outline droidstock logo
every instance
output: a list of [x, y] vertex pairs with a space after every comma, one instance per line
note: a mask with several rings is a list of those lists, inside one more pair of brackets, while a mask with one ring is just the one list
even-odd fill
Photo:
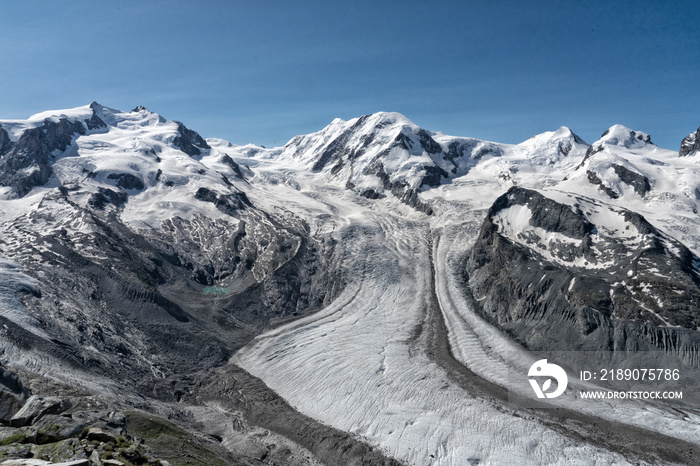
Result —
[[[564, 393], [568, 383], [568, 378], [566, 373], [559, 365], [547, 363], [547, 359], [542, 359], [535, 362], [530, 368], [528, 373], [528, 377], [537, 377], [541, 378], [546, 377], [541, 387], [536, 379], [529, 378], [529, 381], [538, 398], [555, 398]], [[547, 392], [550, 388], [552, 384], [552, 379], [556, 380], [557, 386], [555, 390], [551, 392]]]

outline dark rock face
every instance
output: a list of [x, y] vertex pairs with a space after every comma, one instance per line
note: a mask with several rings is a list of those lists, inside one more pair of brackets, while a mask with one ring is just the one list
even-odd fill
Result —
[[645, 196], [645, 194], [651, 190], [649, 179], [644, 176], [634, 172], [618, 164], [612, 164], [613, 169], [620, 179], [620, 180], [634, 188], [635, 192], [641, 196]]
[[49, 119], [45, 120], [42, 126], [26, 130], [14, 144], [11, 140], [8, 133], [0, 126], [0, 186], [10, 186], [17, 197], [24, 197], [33, 187], [45, 184], [53, 173], [51, 165], [51, 156], [54, 151], [64, 151], [72, 142], [76, 134], [82, 135], [88, 131], [93, 131], [108, 127], [106, 123], [97, 115], [96, 110], [100, 105], [94, 102], [90, 105], [94, 112], [91, 117], [83, 122], [61, 118], [57, 122]]
[[420, 139], [420, 144], [424, 151], [430, 154], [439, 154], [442, 152], [442, 148], [431, 136], [426, 130], [420, 129], [417, 134]]
[[679, 154], [681, 156], [690, 156], [696, 154], [700, 149], [700, 127], [698, 130], [684, 138], [681, 143]]
[[230, 156], [226, 155], [224, 155], [221, 160], [222, 162], [232, 168], [237, 177], [242, 180], [245, 179], [242, 172], [240, 167]]
[[90, 119], [85, 120], [86, 125], [89, 131], [96, 130], [109, 127], [97, 114], [98, 109], [102, 108], [102, 106], [96, 102], [91, 102], [90, 108], [94, 111]]
[[530, 225], [544, 229], [549, 232], [560, 233], [574, 239], [582, 239], [593, 230], [594, 226], [579, 212], [572, 210], [570, 206], [562, 204], [550, 199], [535, 191], [517, 187], [512, 187], [508, 192], [496, 200], [487, 215], [491, 217], [500, 211], [515, 205], [527, 205], [533, 213], [530, 221]]
[[71, 405], [69, 401], [58, 397], [45, 397], [34, 395], [29, 398], [18, 412], [14, 415], [10, 421], [10, 425], [14, 427], [21, 427], [35, 422], [44, 416], [49, 415], [58, 414], [70, 409]]
[[[633, 187], [636, 194], [643, 197], [651, 190], [651, 185], [649, 179], [645, 176], [635, 172], [619, 164], [614, 163], [610, 165], [621, 182]], [[591, 184], [598, 185], [599, 189], [613, 199], [619, 198], [620, 194], [615, 190], [605, 184], [595, 172], [591, 170], [587, 170], [587, 179]]]
[[0, 123], [0, 156], [4, 155], [5, 153], [9, 151], [12, 145], [9, 134], [7, 132]]
[[142, 179], [138, 176], [128, 173], [111, 173], [106, 178], [116, 180], [116, 185], [124, 189], [131, 190], [142, 190], [145, 186]]
[[[364, 139], [358, 150], [348, 148], [347, 145], [350, 139], [365, 123], [370, 116], [366, 115], [359, 118], [357, 122], [350, 128], [345, 131], [333, 140], [324, 150], [319, 156], [317, 160], [313, 165], [312, 170], [319, 171], [332, 162], [341, 162], [344, 160], [351, 160], [356, 158], [372, 143], [373, 139], [372, 134]], [[295, 140], [291, 140], [290, 144], [294, 144]]]
[[13, 371], [0, 365], [0, 424], [7, 424], [12, 418], [22, 407], [30, 395], [29, 391], [23, 384], [18, 375]]
[[[629, 211], [620, 211], [628, 226], [639, 231], [639, 241], [622, 240], [602, 234], [604, 227], [591, 224], [584, 213], [567, 205], [554, 206], [552, 200], [541, 201], [542, 194], [514, 187], [497, 200], [489, 211], [465, 267], [469, 291], [475, 299], [474, 306], [485, 318], [530, 349], [547, 351], [560, 350], [659, 350], [681, 355], [687, 363], [697, 364], [700, 360], [700, 333], [696, 331], [700, 320], [700, 275], [697, 268], [698, 258], [680, 243], [663, 235], [640, 215]], [[532, 212], [531, 225], [581, 240], [565, 248], [553, 240], [549, 243], [528, 236], [527, 232], [515, 233], [520, 240], [504, 234], [496, 218], [497, 214], [512, 206], [527, 206]], [[549, 251], [556, 261], [542, 257], [542, 251]]]
[[202, 137], [196, 132], [188, 128], [183, 124], [177, 121], [179, 136], [173, 140], [173, 144], [188, 155], [193, 156], [201, 155], [201, 149], [210, 149], [210, 147]]
[[604, 148], [602, 144], [598, 144], [600, 145], [591, 145], [587, 150], [581, 162], [578, 166], [577, 168], [579, 168], [583, 166], [584, 162], [590, 158], [593, 155], [604, 150]]
[[424, 168], [425, 174], [422, 179], [420, 187], [427, 186], [435, 187], [440, 185], [443, 178], [447, 178], [449, 175], [446, 171], [439, 167], [435, 166], [426, 166]]
[[604, 192], [613, 199], [619, 198], [619, 194], [609, 187], [605, 185], [595, 172], [588, 170], [587, 173], [587, 177], [588, 181], [592, 184], [598, 185], [600, 190]]
[[473, 144], [466, 145], [462, 144], [456, 141], [452, 141], [448, 146], [448, 150], [445, 154], [445, 158], [449, 160], [453, 165], [457, 166], [456, 160], [462, 158], [470, 153], [473, 148]]
[[88, 202], [88, 205], [98, 210], [104, 209], [106, 205], [111, 204], [117, 206], [124, 204], [128, 200], [128, 195], [122, 191], [116, 191], [106, 188], [99, 188], [98, 193], [92, 194]]
[[237, 211], [253, 206], [243, 192], [238, 192], [234, 194], [220, 195], [206, 188], [202, 187], [195, 193], [195, 198], [203, 201], [212, 203], [222, 212], [228, 215], [235, 215]]
[[385, 172], [383, 164], [376, 162], [367, 172], [369, 175], [373, 174], [380, 178], [383, 184], [384, 189], [390, 192], [403, 203], [427, 215], [433, 215], [433, 210], [429, 205], [421, 201], [418, 197], [418, 192], [405, 182], [399, 181], [392, 182], [388, 174]]
[[63, 151], [72, 143], [74, 133], [85, 134], [86, 129], [83, 122], [73, 121], [63, 118], [58, 121], [46, 120], [43, 125], [25, 131], [16, 143], [12, 144], [7, 142], [7, 133], [3, 130], [0, 134], [0, 142], [5, 141], [3, 145], [5, 153], [0, 152], [0, 185], [11, 187], [18, 197], [22, 197], [30, 191], [33, 187], [45, 184], [53, 173], [50, 161], [51, 153], [56, 150]]
[[495, 145], [491, 144], [485, 144], [477, 150], [472, 153], [472, 157], [474, 160], [478, 160], [488, 155], [496, 157], [503, 155], [503, 152], [501, 148]]
[[369, 199], [381, 199], [387, 197], [383, 195], [372, 189], [364, 189], [360, 194], [361, 196], [366, 198]]

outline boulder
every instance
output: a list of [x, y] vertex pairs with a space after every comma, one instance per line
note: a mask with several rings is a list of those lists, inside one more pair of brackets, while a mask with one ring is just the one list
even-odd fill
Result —
[[122, 462], [114, 459], [105, 459], [107, 460], [102, 460], [102, 464], [106, 466], [123, 466], [126, 464]]
[[10, 425], [14, 427], [21, 427], [31, 424], [39, 419], [44, 415], [61, 413], [71, 408], [72, 406], [69, 400], [55, 397], [43, 397], [34, 395], [30, 397], [24, 405], [10, 420]]
[[105, 431], [100, 428], [94, 427], [90, 428], [87, 434], [87, 439], [91, 441], [108, 442], [116, 442], [116, 436], [111, 433]]
[[37, 438], [44, 440], [38, 443], [43, 443], [54, 442], [73, 437], [78, 437], [87, 424], [76, 419], [71, 416], [49, 414], [36, 421], [32, 427], [37, 433]]

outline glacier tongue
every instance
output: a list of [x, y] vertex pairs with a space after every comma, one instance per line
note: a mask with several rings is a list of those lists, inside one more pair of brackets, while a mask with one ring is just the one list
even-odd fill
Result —
[[[365, 437], [387, 450], [389, 454], [412, 464], [584, 464], [625, 463], [624, 457], [584, 444], [578, 444], [532, 420], [511, 417], [483, 398], [473, 396], [458, 386], [442, 368], [429, 359], [419, 341], [433, 289], [431, 232], [425, 223], [367, 210], [346, 219], [336, 238], [344, 250], [342, 267], [348, 282], [344, 292], [329, 306], [317, 313], [265, 333], [237, 353], [232, 360], [260, 378], [302, 412], [333, 426]], [[332, 192], [327, 192], [323, 199], [330, 203]], [[295, 195], [289, 192], [280, 196], [289, 197]], [[341, 211], [351, 208], [340, 205]]]

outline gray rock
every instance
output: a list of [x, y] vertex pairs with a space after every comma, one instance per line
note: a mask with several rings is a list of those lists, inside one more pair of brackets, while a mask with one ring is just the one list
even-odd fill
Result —
[[144, 189], [145, 186], [142, 179], [138, 176], [128, 173], [111, 173], [106, 178], [116, 180], [116, 185], [124, 189], [133, 190], [139, 190]]
[[392, 194], [402, 202], [419, 211], [432, 216], [433, 211], [429, 204], [422, 202], [418, 197], [418, 192], [405, 182], [399, 181], [392, 182], [389, 176], [386, 172], [382, 163], [377, 161], [365, 172], [369, 175], [375, 175], [381, 180], [384, 189]]
[[103, 431], [109, 433], [114, 436], [123, 435], [126, 433], [126, 429], [128, 422], [128, 416], [121, 412], [117, 411], [75, 411], [71, 416], [73, 421], [85, 426], [97, 427]]
[[610, 198], [615, 199], [619, 198], [619, 194], [609, 187], [604, 184], [600, 178], [594, 171], [588, 170], [587, 173], [587, 177], [588, 181], [592, 184], [598, 185], [600, 190], [607, 194]]
[[53, 172], [50, 159], [53, 151], [64, 151], [71, 143], [75, 134], [85, 134], [86, 130], [85, 123], [80, 121], [72, 121], [62, 117], [58, 122], [46, 119], [43, 125], [24, 131], [16, 143], [8, 145], [6, 131], [0, 131], [0, 143], [4, 148], [0, 153], [0, 186], [10, 186], [18, 197], [22, 197], [34, 187], [45, 184]]
[[513, 186], [508, 192], [498, 198], [488, 212], [487, 217], [491, 219], [497, 212], [515, 205], [525, 205], [533, 212], [529, 224], [534, 227], [538, 227], [550, 232], [560, 233], [574, 239], [582, 239], [595, 228], [579, 211], [573, 210], [570, 206], [561, 204], [542, 195], [536, 191]]
[[621, 181], [633, 187], [636, 193], [643, 197], [651, 190], [650, 181], [644, 176], [634, 172], [618, 164], [613, 164], [611, 165]]
[[691, 156], [697, 153], [700, 149], [700, 128], [694, 132], [689, 135], [682, 140], [679, 152], [679, 156]]
[[245, 179], [245, 178], [241, 170], [240, 165], [235, 162], [231, 157], [225, 154], [221, 159], [221, 162], [227, 165], [232, 168], [232, 169], [238, 178], [242, 180]]
[[44, 415], [53, 414], [58, 414], [70, 409], [71, 405], [70, 401], [65, 399], [54, 397], [44, 397], [33, 395], [28, 399], [24, 405], [10, 420], [10, 425], [17, 427], [26, 426], [36, 421]]
[[98, 103], [93, 101], [90, 105], [90, 107], [93, 111], [91, 118], [85, 120], [86, 125], [89, 130], [93, 131], [98, 129], [107, 128], [108, 126], [97, 114], [103, 107]]
[[0, 156], [3, 155], [11, 149], [12, 145], [9, 134], [7, 132], [0, 123]]
[[99, 454], [97, 450], [94, 450], [91, 455], [90, 454], [89, 460], [92, 466], [102, 466], [102, 462]]
[[120, 206], [126, 202], [129, 196], [124, 192], [120, 190], [116, 191], [106, 188], [99, 187], [97, 193], [93, 193], [88, 200], [88, 205], [96, 209], [102, 210], [109, 204], [116, 206]]
[[102, 460], [102, 464], [106, 466], [123, 466], [126, 464], [118, 460], [112, 459], [105, 459], [107, 460]]
[[[30, 458], [31, 457], [26, 457], [26, 459], [14, 459], [5, 461], [0, 464], [4, 466], [41, 466], [55, 464], [48, 461], [42, 460]], [[31, 451], [29, 451], [29, 455], [32, 455]]]
[[30, 395], [28, 390], [23, 384], [18, 375], [13, 371], [0, 365], [0, 423], [7, 423], [22, 407]]
[[177, 123], [179, 136], [176, 137], [173, 141], [173, 145], [174, 145], [187, 154], [191, 156], [196, 156], [201, 155], [201, 149], [210, 149], [210, 147], [206, 141], [196, 132], [188, 128], [183, 124], [179, 122], [174, 122]]
[[87, 434], [87, 439], [91, 441], [108, 442], [116, 442], [116, 436], [97, 427], [92, 427], [94, 428], [90, 428]]
[[43, 440], [39, 443], [44, 443], [55, 442], [69, 438], [78, 437], [87, 424], [71, 416], [57, 415], [44, 415], [32, 425], [32, 429], [37, 432], [37, 437], [41, 436]]
[[195, 198], [205, 202], [213, 203], [220, 211], [228, 215], [235, 216], [237, 211], [247, 208], [252, 206], [245, 193], [241, 192], [236, 192], [232, 194], [219, 194], [205, 187], [201, 187], [195, 194]]
[[446, 171], [439, 167], [435, 166], [424, 166], [424, 175], [421, 181], [420, 187], [429, 186], [433, 187], [438, 186], [441, 184], [443, 178], [447, 178], [449, 175]]

